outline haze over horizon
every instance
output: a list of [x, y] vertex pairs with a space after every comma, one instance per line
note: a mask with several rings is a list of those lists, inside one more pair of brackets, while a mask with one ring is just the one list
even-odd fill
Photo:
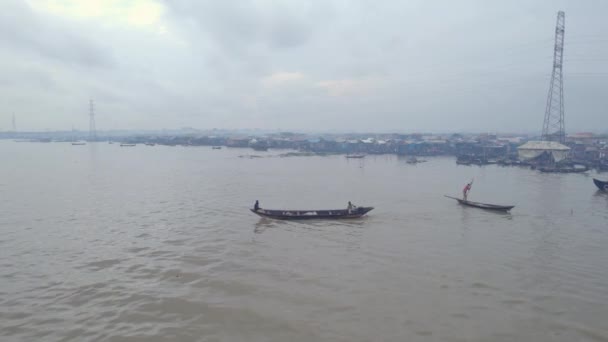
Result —
[[270, 1], [120, 0], [6, 0], [0, 13], [0, 88], [4, 96], [0, 110], [0, 131], [10, 129], [14, 113], [19, 131], [88, 129], [88, 99], [95, 99], [98, 130], [153, 130], [179, 127], [300, 131], [407, 132], [540, 132], [551, 72], [556, 14], [560, 9], [566, 12], [564, 62], [566, 132], [587, 131], [606, 132], [608, 100], [604, 93], [608, 79], [608, 41], [604, 36], [608, 23], [603, 18], [608, 8], [608, 1], [528, 1], [494, 2], [471, 0], [455, 3], [448, 0], [370, 3], [333, 0], [295, 1], [283, 4]]

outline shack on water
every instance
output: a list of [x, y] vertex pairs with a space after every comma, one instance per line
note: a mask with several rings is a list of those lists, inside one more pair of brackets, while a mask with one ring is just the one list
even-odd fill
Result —
[[570, 149], [569, 147], [554, 141], [528, 141], [528, 142], [518, 147], [518, 155], [521, 160], [526, 161], [533, 160], [538, 158], [544, 155], [550, 156], [554, 162], [558, 162], [567, 158], [569, 154]]

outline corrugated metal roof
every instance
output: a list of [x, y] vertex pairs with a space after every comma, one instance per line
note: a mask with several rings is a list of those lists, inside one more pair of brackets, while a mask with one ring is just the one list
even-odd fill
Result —
[[559, 150], [563, 151], [566, 150], [570, 150], [570, 148], [569, 147], [554, 141], [529, 141], [523, 145], [519, 146], [518, 149], [537, 150]]

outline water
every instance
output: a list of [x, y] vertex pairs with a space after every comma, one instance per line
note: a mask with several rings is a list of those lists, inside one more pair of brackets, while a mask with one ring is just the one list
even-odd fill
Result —
[[[238, 158], [243, 155], [273, 156], [281, 152], [195, 147], [138, 146], [129, 148], [102, 143], [78, 146], [62, 143], [38, 144], [0, 141], [0, 341], [501, 341], [608, 341], [608, 196], [597, 192], [589, 174], [550, 175], [517, 168], [457, 166], [452, 158], [430, 158], [426, 164], [410, 165], [395, 156], [369, 156], [362, 160], [347, 160], [343, 156]], [[258, 218], [247, 210], [257, 198], [265, 208], [341, 208], [349, 202], [376, 207], [367, 218], [353, 221], [282, 222]], [[463, 207], [442, 195], [458, 195], [465, 181], [476, 179], [469, 199], [517, 205], [510, 215]]]

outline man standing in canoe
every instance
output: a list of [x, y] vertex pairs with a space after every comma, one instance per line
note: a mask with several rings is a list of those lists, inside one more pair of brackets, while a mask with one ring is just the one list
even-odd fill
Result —
[[259, 202], [260, 201], [256, 200], [254, 206], [254, 211], [258, 211], [259, 209]]
[[473, 180], [470, 181], [472, 182], [467, 183], [463, 189], [463, 200], [467, 201], [468, 192], [470, 191], [473, 183]]

